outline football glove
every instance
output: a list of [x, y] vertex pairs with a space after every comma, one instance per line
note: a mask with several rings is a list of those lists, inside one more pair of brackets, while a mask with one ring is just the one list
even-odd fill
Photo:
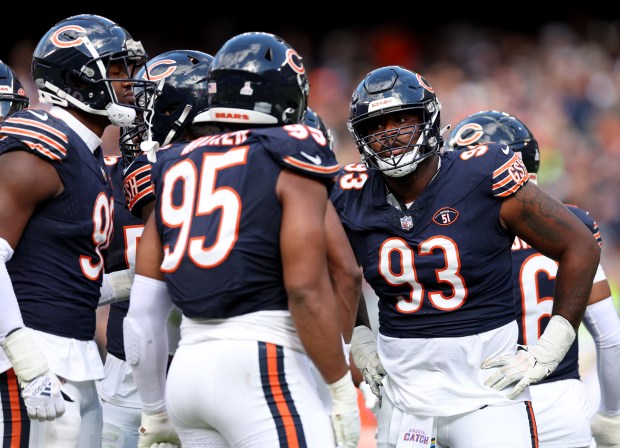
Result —
[[361, 372], [370, 389], [379, 399], [381, 398], [380, 389], [383, 378], [386, 374], [386, 372], [380, 361], [377, 350], [376, 339], [371, 330], [365, 326], [361, 325], [354, 328], [351, 343], [351, 355], [355, 364]]
[[331, 395], [333, 404], [331, 418], [337, 444], [339, 448], [357, 448], [361, 430], [359, 410], [357, 400], [357, 391], [352, 380], [351, 372], [348, 370], [344, 377], [334, 383], [327, 385]]
[[597, 448], [620, 448], [620, 415], [612, 416], [605, 415], [600, 410], [594, 414], [590, 421], [592, 434], [596, 442]]
[[44, 356], [38, 348], [31, 330], [27, 328], [19, 328], [8, 335], [2, 343], [2, 347], [11, 363], [22, 389], [22, 396], [30, 419], [39, 421], [52, 420], [63, 415], [65, 411], [65, 405], [60, 381], [56, 375], [51, 372]]
[[180, 440], [175, 430], [170, 421], [166, 410], [155, 414], [147, 414], [142, 411], [141, 418], [141, 425], [139, 429], [139, 434], [137, 448], [176, 448], [180, 447]]
[[100, 289], [100, 298], [97, 306], [102, 306], [116, 302], [128, 300], [130, 296], [131, 288], [134, 279], [135, 273], [133, 268], [127, 269], [104, 274], [102, 285]]
[[514, 399], [524, 391], [526, 387], [543, 379], [553, 372], [569, 350], [576, 336], [575, 331], [570, 323], [560, 315], [554, 315], [536, 345], [519, 347], [515, 355], [502, 355], [487, 359], [481, 366], [482, 370], [497, 367], [501, 367], [485, 381], [485, 385], [500, 391], [511, 384], [517, 382], [516, 386], [506, 395], [510, 399]]

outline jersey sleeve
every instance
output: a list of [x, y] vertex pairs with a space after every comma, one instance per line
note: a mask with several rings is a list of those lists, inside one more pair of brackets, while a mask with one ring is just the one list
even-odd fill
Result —
[[30, 113], [26, 110], [14, 114], [0, 125], [0, 154], [17, 149], [28, 151], [46, 160], [53, 162], [61, 162], [65, 160], [67, 156], [67, 146], [69, 142], [68, 136], [63, 132], [51, 125], [53, 118], [43, 111], [40, 112]]
[[504, 198], [513, 194], [521, 188], [529, 179], [529, 174], [521, 158], [506, 145], [493, 144], [489, 144], [488, 149], [492, 156], [495, 156], [494, 163], [491, 167], [492, 171], [492, 195], [499, 198]]
[[145, 154], [141, 154], [125, 169], [123, 185], [125, 194], [126, 202], [128, 208], [135, 217], [142, 218], [142, 209], [147, 205], [156, 199], [151, 176], [151, 171], [152, 167]]
[[589, 213], [589, 212], [580, 208], [576, 206], [567, 204], [567, 208], [574, 214], [589, 228], [593, 235], [599, 246], [602, 247], [602, 239], [600, 231], [596, 222]]
[[272, 128], [261, 133], [262, 140], [267, 151], [275, 161], [283, 167], [290, 169], [308, 177], [315, 178], [332, 184], [339, 172], [340, 166], [324, 135], [319, 130], [303, 125], [289, 125], [279, 128]]

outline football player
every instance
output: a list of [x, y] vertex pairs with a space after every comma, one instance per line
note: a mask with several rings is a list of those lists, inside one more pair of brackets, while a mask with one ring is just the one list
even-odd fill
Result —
[[0, 124], [10, 115], [23, 109], [28, 107], [29, 103], [29, 99], [22, 84], [19, 80], [12, 68], [0, 60]]
[[[599, 259], [599, 248], [586, 227], [560, 203], [532, 184], [522, 160], [507, 146], [485, 145], [461, 152], [441, 152], [440, 104], [431, 84], [419, 74], [398, 66], [385, 66], [372, 71], [359, 83], [352, 96], [348, 125], [364, 163], [346, 166], [331, 195], [367, 281], [379, 297], [379, 333], [376, 339], [367, 327], [356, 327], [352, 339], [352, 357], [375, 392], [381, 387], [382, 404], [378, 414], [378, 447], [393, 447], [405, 440], [429, 447], [436, 433], [436, 446], [456, 448], [476, 446], [533, 447], [536, 442], [536, 427], [527, 385], [548, 375], [563, 358], [574, 339], [586, 305]], [[518, 327], [515, 318], [511, 276], [511, 247], [516, 234], [559, 262], [553, 315], [539, 342], [517, 352]]]
[[[116, 231], [106, 258], [110, 271], [120, 272], [135, 264], [136, 245], [143, 231], [143, 224], [153, 207], [155, 198], [150, 181], [150, 163], [140, 149], [140, 144], [150, 126], [153, 140], [163, 147], [173, 141], [188, 140], [188, 128], [196, 114], [207, 106], [206, 85], [206, 76], [213, 57], [207, 53], [191, 50], [173, 50], [154, 57], [137, 74], [138, 78], [151, 80], [154, 84], [148, 89], [136, 88], [135, 93], [138, 102], [151, 105], [153, 112], [145, 115], [136, 125], [125, 129], [121, 136], [121, 157], [107, 158], [115, 191], [126, 192], [128, 196], [115, 194], [115, 210], [114, 223]], [[103, 406], [103, 448], [136, 448], [139, 432], [141, 403], [124, 350], [122, 325], [129, 306], [128, 300], [111, 304], [107, 325], [105, 371], [106, 377], [98, 383]], [[178, 316], [176, 312], [169, 320], [168, 332], [171, 355], [175, 351], [178, 338]]]
[[[538, 428], [540, 448], [587, 447], [591, 445], [590, 413], [585, 385], [580, 381], [578, 358], [578, 341], [575, 340], [564, 358], [552, 373], [538, 383], [529, 387]], [[592, 420], [592, 428], [598, 448], [608, 448], [620, 446], [620, 385], [617, 367], [620, 363], [620, 320], [614, 306], [610, 288], [603, 267], [599, 265], [583, 320], [597, 347], [597, 362], [601, 401], [599, 410]], [[520, 345], [529, 346], [536, 342], [545, 330], [552, 314], [553, 304], [553, 292], [558, 268], [556, 262], [543, 255], [520, 238], [516, 238], [512, 246], [513, 264], [513, 283]], [[538, 144], [534, 136], [521, 120], [502, 111], [487, 110], [470, 115], [457, 124], [448, 138], [447, 147], [453, 150], [467, 150], [470, 145], [481, 145], [491, 142], [507, 145], [521, 158], [529, 173], [531, 182], [536, 183], [540, 162], [540, 156]], [[598, 243], [602, 247], [600, 231], [589, 213], [573, 205], [566, 205], [590, 230]]]
[[[323, 133], [302, 124], [309, 87], [304, 66], [297, 52], [279, 37], [266, 33], [245, 33], [231, 38], [215, 55], [208, 77], [209, 108], [194, 119], [193, 132], [202, 136], [186, 145], [176, 145], [158, 153], [151, 176], [157, 196], [154, 217], [148, 220], [138, 251], [135, 280], [124, 325], [126, 350], [143, 403], [143, 443], [178, 442], [171, 421], [185, 446], [283, 446], [334, 447], [337, 440], [341, 447], [356, 447], [360, 429], [356, 393], [343, 350], [337, 303], [328, 273], [325, 222], [329, 190], [339, 166]], [[165, 379], [166, 337], [160, 329], [174, 302], [183, 312], [181, 342]], [[309, 365], [313, 361], [328, 386], [333, 399], [332, 424], [324, 411]]]
[[[108, 246], [112, 232], [113, 203], [111, 186], [100, 148], [101, 137], [107, 125], [126, 126], [133, 122], [138, 109], [134, 104], [133, 73], [146, 59], [144, 48], [116, 23], [97, 15], [77, 15], [61, 21], [51, 28], [39, 42], [33, 54], [32, 75], [39, 90], [41, 101], [53, 104], [49, 111], [28, 109], [12, 114], [0, 125], [0, 296], [3, 312], [0, 321], [0, 370], [18, 381], [31, 424], [30, 433], [11, 446], [64, 446], [95, 447], [101, 444], [101, 408], [94, 381], [104, 377], [103, 365], [95, 342], [95, 310], [99, 301], [104, 261], [101, 253]], [[4, 431], [20, 431], [10, 423], [4, 422]], [[15, 395], [9, 392], [8, 399], [15, 404]]]

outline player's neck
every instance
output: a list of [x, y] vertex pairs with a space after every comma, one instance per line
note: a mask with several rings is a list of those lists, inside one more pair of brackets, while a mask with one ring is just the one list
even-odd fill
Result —
[[440, 158], [438, 154], [434, 154], [420, 163], [414, 172], [401, 178], [393, 178], [385, 176], [384, 178], [389, 191], [404, 203], [413, 203], [417, 198], [431, 182], [438, 173], [440, 166]]

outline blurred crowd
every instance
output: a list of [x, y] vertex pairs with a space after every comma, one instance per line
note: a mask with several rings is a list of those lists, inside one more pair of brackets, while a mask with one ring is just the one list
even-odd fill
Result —
[[[366, 73], [378, 66], [396, 64], [420, 72], [433, 87], [442, 104], [442, 125], [454, 124], [469, 114], [485, 109], [499, 109], [517, 116], [527, 124], [539, 141], [542, 159], [539, 180], [541, 186], [564, 202], [576, 204], [589, 211], [597, 221], [604, 237], [603, 260], [609, 280], [616, 285], [620, 282], [620, 123], [620, 24], [593, 20], [576, 27], [565, 23], [547, 23], [528, 33], [465, 23], [439, 26], [436, 31], [416, 34], [415, 27], [396, 24], [365, 28], [335, 28], [319, 34], [297, 29], [264, 29], [280, 35], [299, 51], [310, 71], [310, 106], [321, 115], [335, 137], [335, 150], [341, 164], [359, 162], [359, 155], [346, 127], [351, 92]], [[30, 63], [33, 47], [28, 40], [16, 44], [5, 61], [14, 68], [27, 89], [34, 105], [36, 101], [36, 91], [30, 79]], [[148, 37], [142, 39], [151, 57], [176, 47], [173, 40]], [[221, 41], [216, 43], [213, 32], [209, 32], [194, 48], [213, 54], [228, 37], [222, 27]], [[115, 154], [118, 133], [109, 127], [104, 150]]]

